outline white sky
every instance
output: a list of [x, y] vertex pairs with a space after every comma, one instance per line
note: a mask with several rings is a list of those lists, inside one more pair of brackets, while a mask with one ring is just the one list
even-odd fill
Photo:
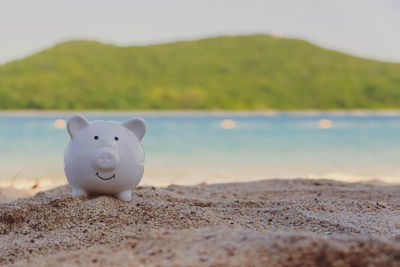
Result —
[[107, 0], [0, 0], [0, 63], [23, 57], [63, 41], [74, 39], [92, 39], [120, 45], [148, 44], [190, 39], [196, 39], [209, 36], [222, 35], [261, 33], [276, 33], [291, 37], [305, 39], [322, 46], [369, 58], [400, 62], [400, 0], [244, 0], [240, 1], [234, 0], [140, 0]]

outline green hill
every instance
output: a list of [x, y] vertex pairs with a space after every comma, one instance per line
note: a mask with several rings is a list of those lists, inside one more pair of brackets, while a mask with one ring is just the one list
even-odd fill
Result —
[[91, 41], [74, 41], [63, 43], [29, 57], [0, 66], [0, 109], [228, 109], [232, 110], [245, 109], [305, 109], [400, 108], [400, 64], [387, 63], [368, 60], [321, 48], [301, 40], [276, 38], [265, 35], [211, 38], [195, 41], [179, 42], [167, 44], [135, 47], [119, 47]]

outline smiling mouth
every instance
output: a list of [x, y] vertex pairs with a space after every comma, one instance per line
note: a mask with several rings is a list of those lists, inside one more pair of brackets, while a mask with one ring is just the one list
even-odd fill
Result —
[[115, 174], [114, 173], [111, 177], [107, 177], [105, 178], [100, 176], [98, 172], [97, 171], [96, 176], [102, 180], [111, 180], [109, 179], [115, 178]]

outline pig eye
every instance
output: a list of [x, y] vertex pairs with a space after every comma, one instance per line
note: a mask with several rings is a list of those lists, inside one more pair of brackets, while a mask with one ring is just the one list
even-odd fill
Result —
[[97, 140], [100, 138], [98, 136], [94, 136], [94, 139]]
[[120, 139], [118, 137], [114, 137], [114, 140], [117, 141]]

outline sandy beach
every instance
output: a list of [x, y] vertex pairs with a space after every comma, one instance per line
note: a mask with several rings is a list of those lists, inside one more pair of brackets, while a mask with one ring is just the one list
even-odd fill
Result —
[[132, 202], [122, 202], [109, 196], [89, 197], [71, 197], [71, 188], [67, 185], [38, 193], [32, 197], [11, 200], [12, 196], [21, 192], [7, 188], [0, 189], [0, 264], [6, 265], [13, 263], [17, 266], [76, 266], [81, 265], [108, 266], [112, 265], [131, 266], [145, 265], [156, 266], [172, 265], [176, 266], [219, 265], [240, 266], [279, 265], [294, 266], [301, 264], [308, 266], [400, 266], [400, 186], [379, 184], [347, 183], [329, 180], [294, 179], [290, 180], [267, 180], [256, 182], [189, 186], [139, 187], [133, 193]]

